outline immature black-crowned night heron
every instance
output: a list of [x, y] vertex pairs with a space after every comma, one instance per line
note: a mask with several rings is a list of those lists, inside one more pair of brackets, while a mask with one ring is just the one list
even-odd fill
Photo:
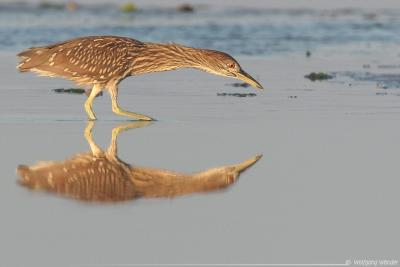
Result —
[[47, 46], [31, 48], [18, 54], [21, 59], [20, 64], [16, 67], [22, 72], [31, 71], [36, 72], [43, 76], [53, 77], [57, 76], [66, 78], [84, 86], [92, 86], [91, 92], [85, 103], [85, 109], [90, 120], [96, 120], [92, 107], [93, 101], [97, 94], [106, 88], [111, 96], [113, 113], [126, 116], [139, 120], [154, 120], [147, 116], [123, 110], [119, 106], [117, 102], [118, 90], [118, 85], [125, 77], [153, 72], [166, 71], [181, 68], [194, 68], [218, 75], [239, 79], [257, 88], [263, 89], [261, 85], [241, 68], [237, 61], [228, 54], [213, 50], [193, 48], [176, 44], [167, 44], [147, 43], [124, 37], [108, 36], [93, 36], [78, 38]]
[[91, 148], [91, 153], [79, 153], [64, 161], [56, 161], [40, 162], [31, 166], [20, 165], [16, 170], [20, 177], [19, 182], [29, 188], [53, 192], [76, 199], [87, 201], [100, 201], [104, 202], [129, 200], [142, 197], [172, 197], [190, 194], [198, 192], [205, 192], [214, 191], [226, 188], [235, 182], [241, 173], [257, 162], [261, 158], [261, 154], [237, 164], [215, 168], [192, 174], [185, 174], [152, 168], [140, 167], [128, 164], [119, 159], [117, 153], [117, 138], [120, 133], [126, 130], [145, 126], [150, 122], [133, 122], [113, 128], [110, 145], [106, 151], [102, 150], [93, 140], [92, 135], [93, 121], [89, 121], [83, 133]]

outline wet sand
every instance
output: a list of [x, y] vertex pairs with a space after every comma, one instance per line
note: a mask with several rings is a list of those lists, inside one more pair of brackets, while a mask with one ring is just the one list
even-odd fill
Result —
[[[288, 55], [259, 59], [239, 58], [242, 67], [262, 83], [265, 91], [248, 88], [235, 88], [229, 85], [235, 81], [192, 70], [185, 70], [147, 75], [128, 79], [121, 83], [121, 107], [155, 117], [159, 120], [146, 127], [122, 133], [119, 139], [119, 157], [130, 164], [190, 173], [217, 166], [237, 163], [257, 154], [264, 154], [263, 158], [242, 175], [228, 190], [205, 194], [198, 194], [170, 199], [142, 199], [116, 204], [90, 204], [32, 191], [18, 185], [15, 170], [20, 163], [30, 165], [42, 160], [61, 160], [90, 149], [82, 135], [87, 122], [83, 107], [84, 95], [55, 94], [51, 89], [74, 86], [61, 79], [39, 78], [32, 74], [18, 74], [14, 67], [16, 60], [12, 54], [0, 55], [0, 120], [2, 152], [0, 190], [2, 216], [1, 239], [2, 263], [10, 263], [14, 266], [80, 266], [86, 264], [116, 264], [149, 263], [343, 263], [347, 260], [369, 258], [393, 258], [397, 252], [399, 216], [398, 174], [400, 98], [394, 94], [376, 95], [383, 90], [373, 82], [356, 82], [341, 76], [332, 81], [311, 83], [302, 76], [313, 71], [364, 71], [362, 64], [371, 62], [373, 71], [379, 60], [386, 64], [396, 63], [396, 58], [375, 59], [340, 56], [333, 59], [322, 53], [307, 60], [304, 55]], [[94, 108], [99, 119], [94, 126], [93, 135], [98, 145], [107, 148], [113, 127], [124, 122], [124, 118], [112, 115], [109, 96], [105, 94], [95, 100]], [[216, 96], [225, 93], [257, 93], [255, 97]]]

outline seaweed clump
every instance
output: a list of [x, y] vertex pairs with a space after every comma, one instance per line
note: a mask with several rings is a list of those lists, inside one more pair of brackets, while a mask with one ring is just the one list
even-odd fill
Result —
[[137, 6], [135, 4], [131, 3], [125, 3], [120, 6], [120, 11], [127, 13], [131, 13], [137, 11]]
[[258, 95], [254, 93], [217, 93], [217, 96], [227, 96], [242, 97], [253, 97]]
[[[91, 89], [87, 90], [80, 88], [59, 88], [51, 90], [56, 93], [76, 94], [84, 94], [88, 96], [90, 95], [91, 91]], [[103, 92], [99, 92], [96, 96], [97, 97], [102, 96], [103, 94]]]
[[178, 5], [177, 9], [179, 12], [190, 13], [194, 12], [194, 10], [195, 10], [193, 6], [189, 4], [183, 4], [179, 6]]
[[54, 89], [52, 90], [57, 93], [61, 93], [78, 94], [84, 94], [85, 92], [85, 90], [80, 88], [56, 88], [58, 89]]
[[63, 4], [51, 2], [45, 1], [41, 1], [43, 2], [40, 2], [38, 7], [41, 9], [48, 9], [61, 10], [65, 8], [65, 6]]
[[46, 1], [41, 1], [38, 6], [39, 9], [52, 10], [63, 10], [67, 9], [69, 11], [76, 11], [78, 7], [78, 5], [77, 3], [73, 1], [69, 1], [66, 3], [65, 4], [56, 2]]
[[309, 74], [304, 76], [306, 78], [310, 79], [312, 81], [321, 80], [325, 80], [332, 79], [333, 77], [333, 76], [323, 72], [315, 73], [317, 72], [313, 72]]
[[245, 83], [236, 82], [231, 84], [233, 85], [231, 86], [236, 87], [241, 87], [246, 88], [250, 86], [249, 84]]

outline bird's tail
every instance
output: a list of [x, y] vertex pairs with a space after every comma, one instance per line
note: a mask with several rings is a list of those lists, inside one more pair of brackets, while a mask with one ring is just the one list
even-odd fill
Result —
[[45, 62], [47, 60], [48, 54], [47, 52], [48, 48], [40, 47], [34, 47], [21, 52], [17, 55], [20, 59], [21, 60], [17, 66], [17, 69], [22, 72], [26, 72]]

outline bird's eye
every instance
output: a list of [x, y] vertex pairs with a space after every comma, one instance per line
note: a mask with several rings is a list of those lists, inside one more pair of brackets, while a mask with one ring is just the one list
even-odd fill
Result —
[[235, 63], [228, 63], [228, 68], [232, 68], [231, 69], [235, 68]]

